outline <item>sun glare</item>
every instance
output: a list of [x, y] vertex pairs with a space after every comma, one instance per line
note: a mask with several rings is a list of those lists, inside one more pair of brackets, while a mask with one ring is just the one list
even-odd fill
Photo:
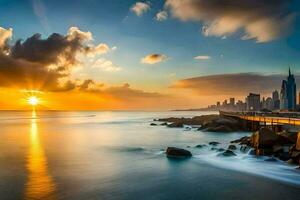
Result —
[[32, 96], [28, 98], [28, 103], [33, 106], [36, 106], [39, 102], [38, 98], [34, 96]]

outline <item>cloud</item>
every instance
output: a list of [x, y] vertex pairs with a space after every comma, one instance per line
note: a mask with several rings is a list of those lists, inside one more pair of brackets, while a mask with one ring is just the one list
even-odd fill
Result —
[[214, 96], [231, 95], [245, 95], [251, 92], [255, 92], [263, 94], [269, 94], [275, 89], [279, 90], [281, 86], [281, 81], [286, 78], [286, 75], [277, 74], [273, 75], [265, 75], [253, 73], [239, 73], [237, 74], [224, 74], [205, 76], [198, 77], [180, 80], [174, 83], [170, 88], [183, 89], [189, 89], [193, 91], [197, 94], [201, 96], [209, 96], [216, 95]]
[[103, 71], [112, 72], [121, 71], [122, 69], [121, 67], [117, 66], [115, 66], [112, 62], [112, 61], [102, 58], [101, 58], [97, 60], [96, 60], [92, 66], [94, 68], [99, 68], [103, 70]]
[[289, 32], [289, 28], [294, 18], [294, 13], [289, 12], [288, 7], [292, 1], [288, 0], [243, 0], [239, 1], [225, 0], [188, 0], [184, 1], [180, 0], [166, 0], [165, 7], [170, 10], [173, 16], [183, 21], [198, 21], [203, 23], [202, 32], [205, 36], [215, 36], [222, 37], [231, 35], [241, 30], [244, 32], [242, 39], [254, 39], [258, 42], [267, 42], [278, 38]]
[[137, 2], [129, 9], [133, 12], [138, 16], [141, 16], [149, 10], [150, 10], [150, 3], [148, 2]]
[[[100, 54], [107, 52], [109, 48], [106, 44], [100, 43], [102, 44], [95, 45], [91, 42], [93, 39], [91, 32], [85, 32], [76, 27], [71, 27], [66, 35], [63, 35], [56, 33], [51, 34], [48, 38], [43, 39], [40, 34], [37, 33], [23, 41], [18, 39], [12, 46], [7, 43], [12, 36], [12, 29], [8, 29], [0, 28], [0, 39], [1, 43], [0, 54], [0, 86], [10, 87], [33, 88], [42, 90], [55, 91], [66, 90], [76, 88], [72, 80], [70, 80], [70, 73], [75, 66], [81, 64], [81, 60], [78, 59], [79, 55]], [[113, 68], [107, 62], [104, 66], [108, 69]]]
[[7, 29], [0, 27], [0, 51], [2, 51], [7, 50], [8, 46], [6, 45], [8, 45], [8, 41], [12, 38], [13, 30], [12, 28]]
[[168, 13], [165, 11], [161, 11], [157, 13], [155, 18], [156, 18], [157, 21], [163, 21], [167, 19], [168, 17]]
[[121, 86], [105, 86], [105, 84], [100, 84], [90, 79], [86, 79], [88, 80], [85, 80], [81, 83], [77, 85], [77, 89], [82, 90], [80, 91], [87, 92], [96, 94], [107, 95], [112, 96], [116, 98], [124, 99], [149, 98], [166, 97], [166, 95], [154, 92], [144, 92], [146, 91], [131, 88], [129, 84], [127, 83], [126, 83]]
[[145, 64], [152, 64], [150, 65], [154, 64], [159, 63], [166, 60], [168, 57], [166, 55], [160, 54], [150, 54], [141, 59], [141, 62]]
[[211, 57], [206, 55], [201, 55], [194, 57], [194, 59], [199, 60], [207, 60], [211, 59]]

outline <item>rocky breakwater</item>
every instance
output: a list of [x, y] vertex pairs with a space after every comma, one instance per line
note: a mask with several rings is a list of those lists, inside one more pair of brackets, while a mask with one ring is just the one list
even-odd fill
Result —
[[271, 156], [290, 163], [294, 163], [300, 165], [300, 133], [295, 133], [281, 132], [277, 133], [267, 128], [261, 128], [260, 130], [254, 133], [249, 137], [244, 137], [240, 139], [230, 142], [233, 143], [238, 143], [243, 146], [241, 146], [241, 150], [249, 149], [253, 147], [255, 155], [260, 156]]
[[201, 116], [197, 116], [190, 118], [178, 118], [174, 117], [168, 118], [158, 119], [157, 121], [163, 122], [167, 123], [167, 127], [174, 128], [179, 128], [185, 126], [183, 125], [197, 126], [199, 131], [200, 130], [210, 132], [229, 132], [244, 131], [248, 131], [247, 129], [239, 119], [232, 118], [230, 117], [226, 117], [219, 115], [205, 115]]

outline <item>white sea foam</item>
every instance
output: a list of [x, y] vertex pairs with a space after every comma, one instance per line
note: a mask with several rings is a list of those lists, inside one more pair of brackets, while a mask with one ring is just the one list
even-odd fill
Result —
[[204, 151], [200, 154], [194, 156], [194, 157], [217, 167], [243, 172], [251, 174], [265, 177], [284, 182], [292, 184], [300, 185], [300, 170], [296, 169], [296, 165], [291, 165], [279, 160], [275, 161], [266, 161], [267, 157], [262, 156], [260, 157], [254, 156], [247, 154], [242, 153], [238, 153], [238, 150], [236, 150], [237, 156], [229, 157], [218, 156], [219, 153], [214, 152]]

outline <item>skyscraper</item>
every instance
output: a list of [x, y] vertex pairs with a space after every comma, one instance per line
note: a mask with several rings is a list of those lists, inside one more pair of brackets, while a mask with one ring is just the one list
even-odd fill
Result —
[[287, 79], [287, 92], [288, 106], [288, 110], [293, 111], [296, 109], [296, 97], [297, 99], [296, 90], [296, 85], [294, 76], [295, 75], [291, 74], [290, 68], [289, 70], [289, 75]]
[[288, 109], [288, 105], [287, 90], [287, 81], [285, 80], [283, 80], [282, 83], [280, 95], [280, 110], [286, 110]]
[[260, 94], [255, 94], [251, 93], [246, 97], [247, 109], [249, 111], [259, 111], [260, 109]]
[[296, 85], [294, 76], [291, 72], [289, 68], [289, 75], [287, 78], [287, 80], [283, 80], [282, 83], [280, 98], [280, 108], [281, 110], [285, 110], [294, 111], [296, 108]]
[[279, 94], [277, 90], [276, 90], [272, 93], [273, 105], [273, 109], [277, 110], [280, 109], [280, 103]]

